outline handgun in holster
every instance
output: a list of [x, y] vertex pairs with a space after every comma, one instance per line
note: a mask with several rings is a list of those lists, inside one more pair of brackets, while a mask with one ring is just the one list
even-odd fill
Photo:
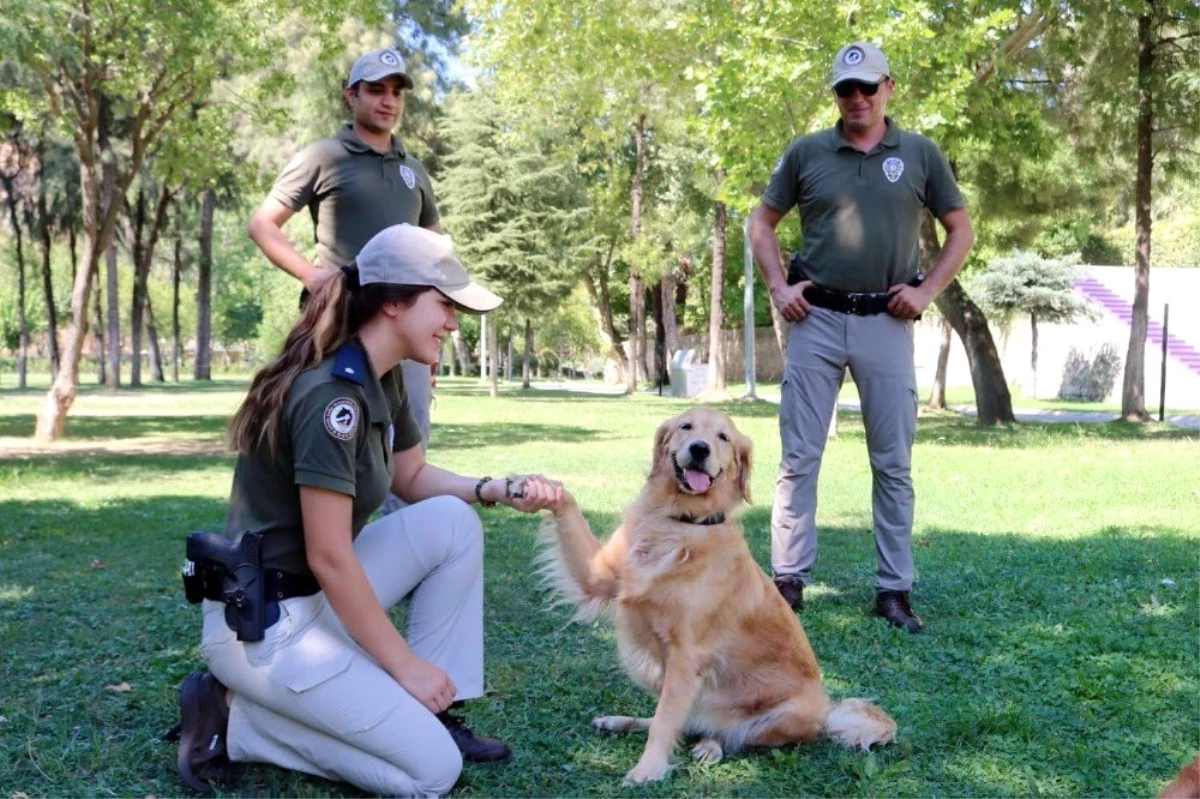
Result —
[[794, 285], [808, 278], [806, 268], [809, 264], [801, 255], [799, 251], [793, 253], [789, 261], [786, 276], [786, 283], [789, 285]]
[[225, 620], [240, 641], [251, 642], [263, 640], [267, 623], [267, 613], [263, 573], [261, 567], [262, 533], [243, 533], [235, 543], [213, 532], [198, 531], [188, 535], [186, 543], [186, 558], [182, 571], [182, 575], [187, 602], [195, 604], [206, 598], [225, 602]]

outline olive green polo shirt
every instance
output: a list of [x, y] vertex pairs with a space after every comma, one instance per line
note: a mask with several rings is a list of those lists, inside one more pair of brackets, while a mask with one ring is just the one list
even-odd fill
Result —
[[289, 388], [282, 410], [277, 453], [273, 459], [264, 445], [252, 454], [238, 454], [225, 530], [230, 539], [246, 531], [263, 533], [263, 567], [310, 575], [305, 552], [299, 486], [314, 486], [352, 496], [352, 534], [355, 538], [388, 494], [393, 474], [393, 453], [421, 444], [420, 433], [411, 414], [398, 367], [377, 378], [358, 340], [351, 340], [317, 366], [302, 373]]
[[422, 164], [414, 157], [406, 153], [401, 142], [393, 135], [388, 152], [379, 153], [361, 141], [347, 122], [336, 136], [318, 141], [301, 150], [284, 168], [269, 195], [295, 212], [307, 207], [313, 220], [316, 249], [315, 265], [325, 268], [337, 268], [350, 263], [370, 238], [385, 228], [404, 223], [430, 228], [439, 218], [431, 182]]
[[883, 292], [893, 285], [909, 281], [918, 273], [918, 237], [922, 214], [927, 207], [937, 218], [965, 205], [946, 158], [932, 141], [921, 135], [901, 130], [889, 117], [884, 138], [867, 154], [855, 149], [844, 136], [840, 121], [832, 128], [798, 138], [791, 143], [775, 167], [761, 201], [784, 214], [796, 205], [800, 214], [803, 244], [800, 254], [807, 261], [806, 276], [820, 286], [836, 290]]

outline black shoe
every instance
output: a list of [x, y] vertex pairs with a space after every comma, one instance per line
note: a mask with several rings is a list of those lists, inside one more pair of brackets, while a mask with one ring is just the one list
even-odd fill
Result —
[[211, 780], [227, 778], [230, 765], [227, 754], [226, 743], [228, 723], [228, 712], [225, 687], [210, 673], [194, 672], [184, 679], [180, 691], [181, 718], [177, 766], [183, 782], [196, 791], [203, 793], [212, 792]]
[[467, 727], [461, 718], [446, 710], [436, 716], [446, 728], [462, 754], [464, 760], [476, 763], [495, 763], [508, 760], [513, 755], [508, 745], [498, 739], [478, 736]]
[[799, 610], [803, 608], [803, 592], [804, 584], [799, 577], [792, 575], [778, 575], [773, 578], [773, 582], [780, 594], [792, 609]]
[[893, 626], [904, 629], [911, 633], [918, 633], [922, 628], [922, 623], [920, 619], [911, 608], [908, 591], [879, 591], [876, 596], [875, 609], [875, 614], [885, 619]]

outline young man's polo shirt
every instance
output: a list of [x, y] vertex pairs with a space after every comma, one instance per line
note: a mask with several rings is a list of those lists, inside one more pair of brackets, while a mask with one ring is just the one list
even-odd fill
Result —
[[265, 533], [262, 554], [263, 567], [310, 575], [305, 552], [299, 486], [315, 486], [352, 497], [352, 536], [356, 536], [388, 494], [393, 474], [392, 453], [420, 445], [421, 437], [410, 410], [398, 367], [377, 378], [358, 340], [351, 340], [317, 366], [302, 373], [289, 388], [281, 413], [277, 452], [273, 458], [264, 444], [254, 454], [238, 454], [226, 525], [226, 535], [232, 538], [245, 531]]
[[403, 223], [426, 227], [434, 226], [439, 217], [430, 180], [422, 164], [413, 156], [406, 154], [400, 141], [393, 135], [388, 152], [379, 153], [361, 141], [347, 122], [336, 136], [315, 142], [298, 153], [283, 170], [269, 195], [295, 212], [307, 207], [312, 217], [317, 248], [315, 262], [321, 268], [337, 268], [350, 263], [370, 238], [387, 227]]
[[855, 149], [844, 137], [840, 120], [835, 127], [796, 139], [786, 150], [773, 172], [761, 202], [785, 214], [795, 205], [800, 215], [803, 240], [801, 255], [807, 261], [806, 276], [820, 286], [835, 290], [880, 292], [914, 277], [918, 271], [918, 240], [921, 217], [926, 207], [938, 218], [964, 204], [947, 160], [934, 143], [922, 135], [901, 131], [889, 118], [884, 138], [867, 154]]

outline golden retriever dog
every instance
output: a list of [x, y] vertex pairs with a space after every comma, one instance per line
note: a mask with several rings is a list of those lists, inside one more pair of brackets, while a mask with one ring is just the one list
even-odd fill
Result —
[[1200, 799], [1200, 752], [1196, 758], [1182, 769], [1172, 782], [1168, 783], [1158, 795], [1158, 799]]
[[672, 752], [681, 733], [701, 738], [691, 752], [696, 760], [719, 761], [726, 751], [813, 741], [823, 731], [844, 746], [865, 748], [894, 739], [897, 724], [880, 709], [860, 699], [847, 699], [833, 706], [823, 687], [818, 663], [800, 622], [750, 554], [739, 523], [730, 516], [748, 496], [753, 446], [724, 413], [698, 407], [662, 423], [655, 436], [652, 470], [643, 489], [612, 536], [603, 544], [594, 536], [573, 497], [566, 495], [559, 508], [542, 523], [542, 571], [564, 600], [577, 606], [576, 618], [592, 618], [606, 610], [615, 611], [619, 653], [629, 677], [658, 699], [653, 719], [603, 715], [592, 722], [596, 728], [615, 732], [648, 731], [648, 740], [640, 760], [624, 779], [627, 784], [658, 780], [668, 774]]

